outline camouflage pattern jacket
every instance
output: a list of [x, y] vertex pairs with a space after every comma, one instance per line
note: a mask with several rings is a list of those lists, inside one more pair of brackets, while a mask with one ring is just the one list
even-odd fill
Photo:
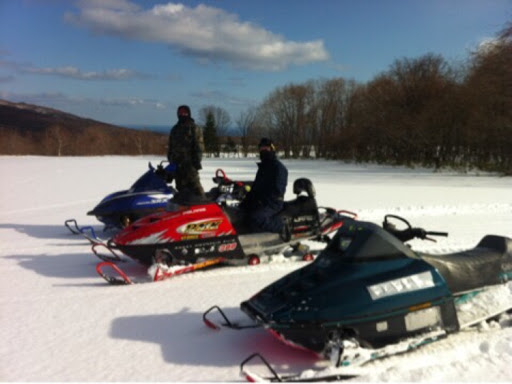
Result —
[[169, 137], [168, 150], [167, 157], [169, 161], [176, 164], [180, 167], [192, 167], [198, 170], [202, 169], [201, 165], [202, 155], [204, 148], [203, 134], [201, 128], [196, 125], [193, 119], [188, 117], [186, 118], [181, 118], [179, 122], [171, 129]]

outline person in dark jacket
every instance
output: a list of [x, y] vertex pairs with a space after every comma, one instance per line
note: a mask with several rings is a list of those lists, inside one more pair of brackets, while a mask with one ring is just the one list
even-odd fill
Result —
[[191, 116], [190, 107], [183, 105], [177, 108], [178, 122], [172, 128], [169, 135], [168, 150], [167, 157], [170, 162], [176, 164], [177, 168], [175, 176], [176, 188], [181, 196], [188, 196], [193, 195], [200, 199], [204, 199], [205, 195], [204, 190], [200, 182], [198, 170], [202, 169], [201, 163], [204, 147], [203, 136], [201, 128], [196, 125], [194, 120]]
[[242, 203], [242, 207], [246, 212], [247, 219], [252, 229], [257, 232], [269, 232], [280, 233], [285, 241], [289, 240], [289, 228], [277, 214], [283, 209], [284, 199], [288, 178], [288, 170], [277, 157], [274, 145], [270, 139], [266, 138], [262, 138], [259, 144], [259, 150], [261, 162], [258, 165], [258, 170], [250, 191]]

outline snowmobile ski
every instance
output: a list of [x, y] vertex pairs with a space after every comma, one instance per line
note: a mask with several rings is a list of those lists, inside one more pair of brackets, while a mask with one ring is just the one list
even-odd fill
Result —
[[97, 236], [95, 231], [93, 227], [91, 226], [86, 226], [80, 227], [77, 222], [76, 219], [67, 219], [64, 224], [70, 231], [70, 232], [76, 235], [82, 235], [88, 239], [88, 240], [92, 239], [94, 240], [101, 241], [102, 239]]
[[[213, 306], [203, 313], [203, 321], [205, 325], [212, 329], [220, 331], [221, 327], [225, 327], [236, 330], [240, 330], [250, 328], [254, 328], [261, 327], [261, 325], [257, 323], [245, 324], [240, 324], [236, 322], [230, 321], [224, 312], [218, 305]], [[222, 318], [225, 322], [218, 325], [209, 319], [208, 315], [215, 310], [217, 310]]]
[[[186, 266], [178, 266], [170, 267], [160, 264], [153, 264], [148, 271], [149, 279], [142, 279], [136, 280], [129, 278], [127, 274], [117, 265], [109, 261], [104, 261], [97, 264], [96, 269], [97, 273], [111, 285], [126, 285], [162, 281], [169, 279], [173, 277], [205, 268], [224, 262], [226, 258], [220, 257], [214, 259], [210, 259]], [[103, 270], [107, 267], [111, 268], [118, 276], [110, 275]]]
[[[301, 374], [282, 376], [277, 373], [266, 359], [260, 353], [254, 353], [245, 359], [240, 365], [240, 371], [242, 376], [249, 382], [319, 382], [340, 381], [350, 379], [358, 376], [358, 373], [340, 373], [329, 375], [323, 375], [319, 377], [305, 377]], [[268, 377], [263, 377], [245, 368], [247, 363], [257, 358], [260, 359], [266, 367], [272, 376]]]

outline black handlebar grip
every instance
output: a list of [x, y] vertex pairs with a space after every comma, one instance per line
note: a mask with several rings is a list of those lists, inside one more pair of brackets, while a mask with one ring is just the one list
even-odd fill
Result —
[[448, 237], [448, 233], [446, 232], [438, 232], [430, 231], [425, 233], [428, 235], [435, 236], [441, 236]]

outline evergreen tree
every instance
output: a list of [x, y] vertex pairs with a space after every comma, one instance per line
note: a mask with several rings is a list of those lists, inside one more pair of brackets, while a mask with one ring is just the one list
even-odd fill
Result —
[[209, 154], [214, 154], [217, 158], [219, 155], [219, 140], [217, 134], [217, 130], [213, 113], [209, 112], [207, 116], [203, 134], [205, 147], [205, 152]]

